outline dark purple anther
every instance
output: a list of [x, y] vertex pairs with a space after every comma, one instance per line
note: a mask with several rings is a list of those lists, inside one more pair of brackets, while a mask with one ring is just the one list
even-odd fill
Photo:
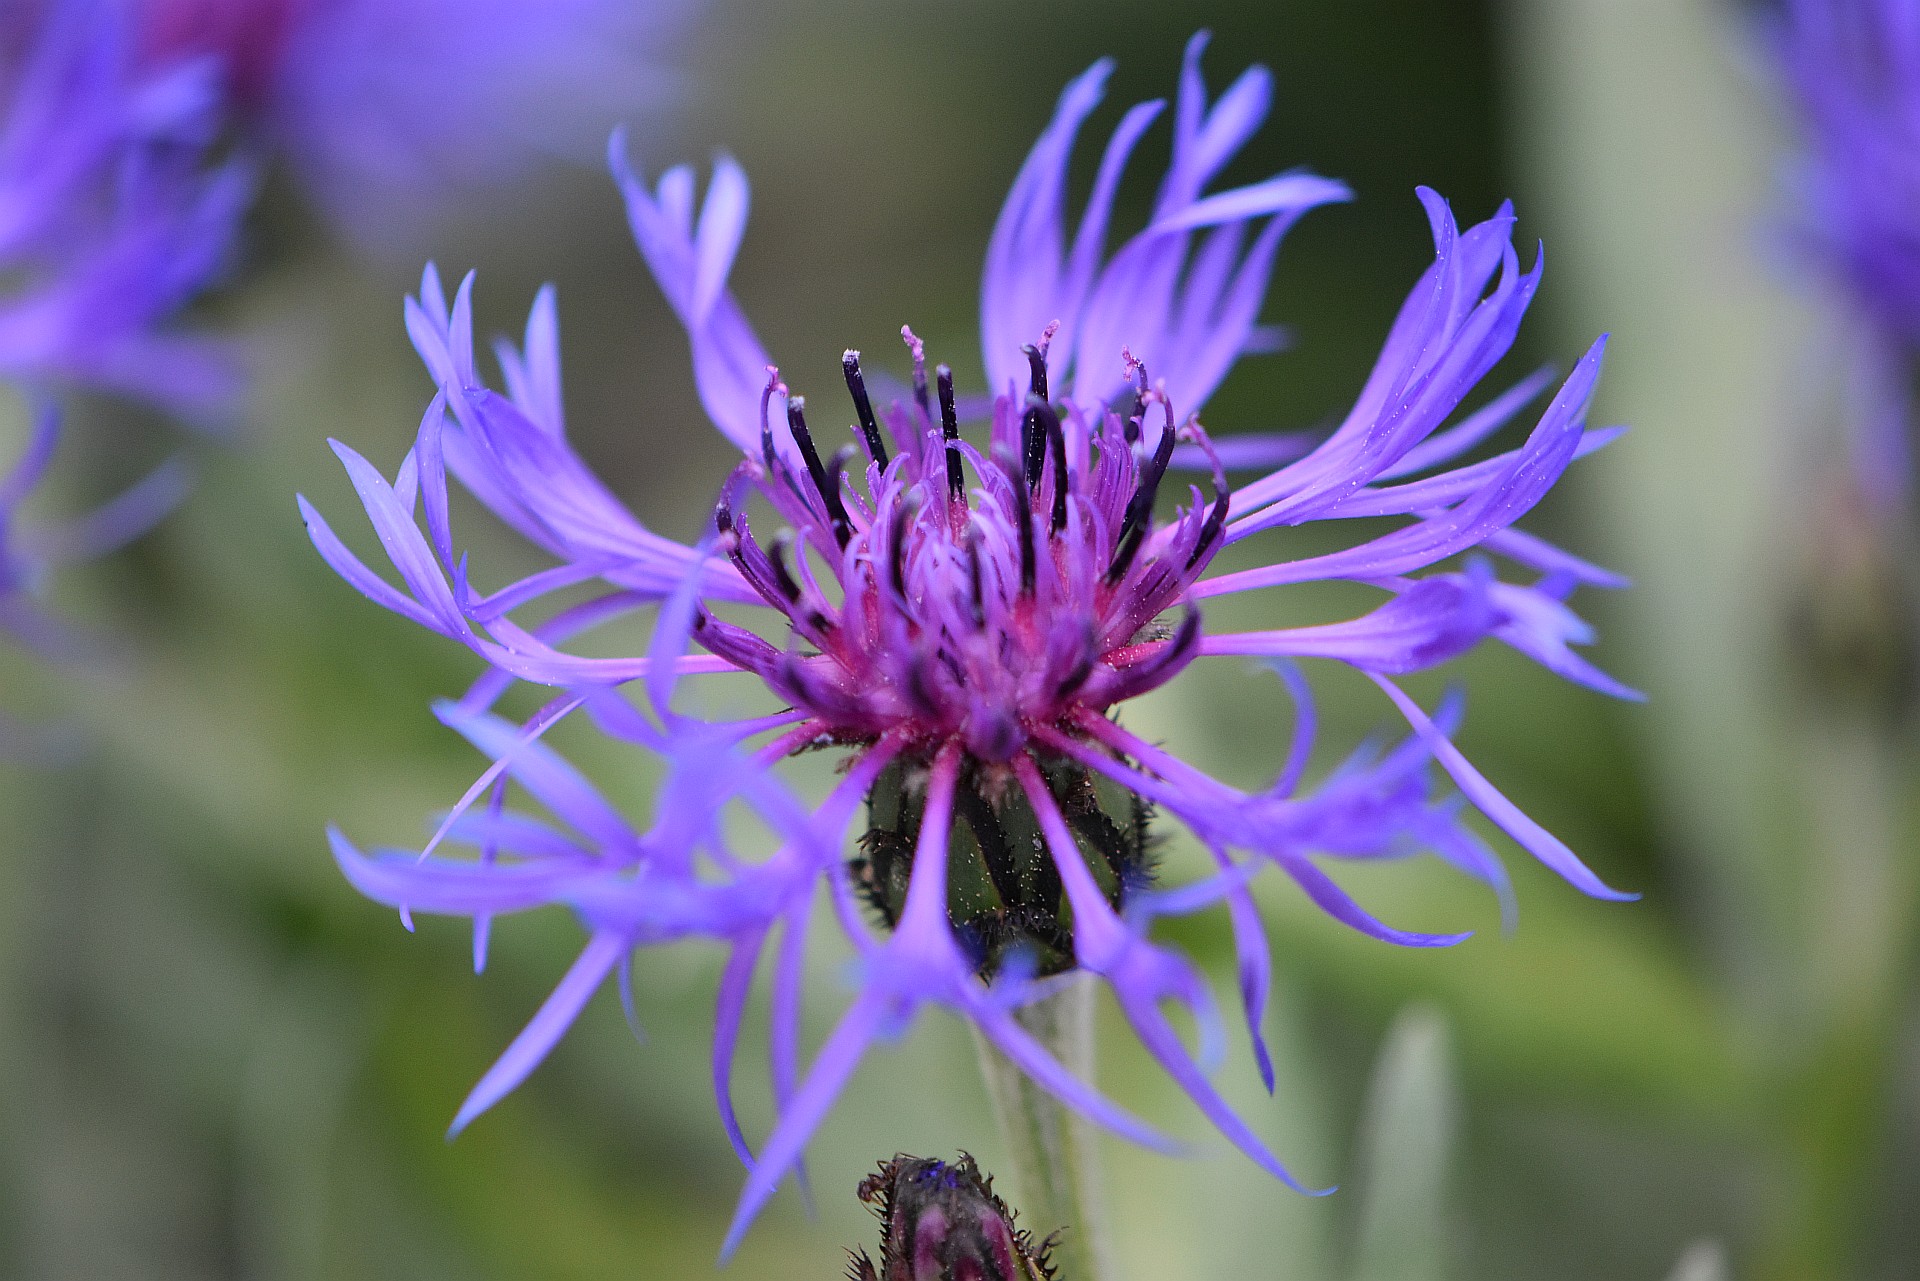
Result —
[[[1046, 443], [1045, 436], [1037, 416], [1030, 408], [1023, 419], [1022, 436], [1024, 462], [1028, 489], [1037, 487], [1044, 462]], [[1048, 383], [1044, 353], [1037, 345], [1029, 344], [1021, 348], [1029, 361], [1030, 373], [1029, 403], [1035, 400], [1045, 404], [1048, 399]]]
[[769, 475], [780, 474], [783, 470], [778, 459], [771, 424], [771, 401], [775, 395], [785, 395], [786, 389], [780, 382], [777, 368], [769, 365], [767, 369], [768, 378], [760, 398], [760, 443], [762, 460]]
[[906, 544], [909, 525], [918, 513], [920, 503], [911, 497], [896, 505], [889, 529], [889, 582], [896, 600], [903, 608], [910, 607], [905, 572]]
[[1064, 432], [1058, 414], [1049, 404], [1037, 397], [1029, 397], [1028, 412], [1038, 425], [1039, 438], [1050, 446], [1054, 465], [1054, 482], [1050, 519], [1050, 532], [1057, 534], [1066, 523], [1068, 487], [1067, 462]]
[[884, 471], [888, 462], [888, 455], [883, 442], [860, 367], [858, 350], [848, 349], [843, 353], [843, 371], [856, 411], [859, 427], [870, 455], [877, 466]]
[[1124, 362], [1134, 387], [1134, 395], [1131, 409], [1125, 420], [1124, 436], [1129, 445], [1139, 440], [1144, 422], [1149, 385], [1145, 363], [1133, 357], [1130, 351], [1123, 350]]
[[977, 629], [983, 629], [985, 624], [985, 614], [983, 580], [978, 533], [973, 527], [969, 525], [963, 544], [968, 576], [970, 615]]
[[1002, 457], [998, 460], [1014, 492], [1013, 514], [1018, 542], [1021, 594], [1032, 596], [1036, 583], [1037, 564], [1032, 526], [1031, 493], [1020, 464]]
[[805, 397], [795, 395], [789, 397], [787, 410], [790, 429], [816, 490], [822, 502], [838, 543], [843, 547], [847, 542], [850, 525], [839, 488], [839, 476], [846, 463], [842, 459], [830, 477], [821, 460], [804, 418]]
[[1155, 452], [1144, 465], [1136, 491], [1126, 511], [1114, 556], [1107, 572], [1108, 582], [1118, 582], [1130, 567], [1152, 523], [1152, 509], [1157, 496], [1157, 488], [1170, 462], [1176, 438], [1171, 403], [1164, 401], [1166, 418]]
[[1210, 554], [1223, 533], [1231, 496], [1230, 490], [1223, 485], [1216, 489], [1216, 496], [1202, 529], [1201, 534], [1187, 560], [1185, 568], [1190, 570], [1204, 557]]
[[964, 498], [964, 478], [961, 458], [957, 445], [959, 434], [952, 373], [950, 366], [942, 364], [937, 367], [936, 374], [943, 437], [945, 444], [946, 475], [950, 500], [958, 502]]
[[857, 450], [851, 445], [844, 445], [827, 461], [822, 495], [827, 503], [831, 525], [837, 544], [844, 549], [851, 537], [852, 529], [841, 492], [842, 479]]
[[772, 541], [769, 553], [769, 559], [778, 589], [782, 597], [791, 604], [799, 603], [802, 593], [787, 564], [787, 555], [793, 541], [791, 534], [781, 530]]
[[772, 541], [768, 558], [778, 591], [788, 603], [790, 617], [808, 627], [817, 634], [829, 629], [832, 623], [818, 610], [805, 603], [803, 591], [788, 566], [787, 557], [793, 545], [793, 536], [783, 529]]

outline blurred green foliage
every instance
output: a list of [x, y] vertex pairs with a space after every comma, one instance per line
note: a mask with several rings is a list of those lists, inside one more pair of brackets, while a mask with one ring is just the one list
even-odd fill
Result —
[[[1256, 60], [1277, 71], [1276, 117], [1238, 166], [1249, 177], [1301, 163], [1352, 182], [1358, 202], [1312, 215], [1284, 249], [1268, 313], [1296, 330], [1293, 352], [1245, 363], [1208, 412], [1216, 432], [1317, 426], [1343, 410], [1429, 247], [1412, 186], [1430, 182], [1476, 219], [1509, 194], [1556, 253], [1511, 372], [1574, 356], [1602, 324], [1621, 331], [1600, 411], [1639, 430], [1565, 483], [1533, 526], [1620, 561], [1644, 586], [1588, 605], [1608, 636], [1597, 656], [1656, 695], [1650, 707], [1609, 705], [1502, 652], [1477, 654], [1446, 675], [1471, 690], [1464, 748], [1511, 795], [1642, 903], [1591, 903], [1508, 848], [1523, 912], [1507, 938], [1489, 896], [1431, 862], [1353, 871], [1355, 894], [1396, 925], [1482, 931], [1451, 953], [1405, 953], [1343, 931], [1278, 883], [1260, 887], [1279, 969], [1271, 1028], [1280, 1088], [1267, 1099], [1244, 1052], [1230, 1060], [1223, 1086], [1308, 1182], [1354, 1185], [1328, 1200], [1297, 1198], [1228, 1152], [1107, 1018], [1102, 1084], [1203, 1151], [1189, 1163], [1109, 1146], [1128, 1277], [1706, 1279], [1734, 1275], [1899, 1278], [1920, 1273], [1920, 1018], [1912, 972], [1912, 756], [1786, 685], [1771, 631], [1796, 529], [1779, 525], [1792, 424], [1744, 408], [1780, 401], [1793, 315], [1748, 249], [1765, 203], [1763, 89], [1736, 75], [1738, 26], [1710, 5], [1467, 3], [817, 5], [774, 9], [714, 0], [676, 131], [635, 140], [648, 168], [730, 149], [754, 177], [755, 213], [734, 282], [796, 385], [831, 385], [842, 346], [885, 350], [903, 320], [974, 379], [976, 268], [1004, 187], [1070, 74], [1116, 53], [1116, 102], [1169, 92], [1189, 30], [1211, 25], [1214, 84]], [[425, 708], [475, 675], [471, 657], [354, 596], [310, 552], [293, 509], [297, 489], [348, 528], [356, 505], [322, 439], [339, 435], [390, 469], [426, 397], [398, 321], [415, 264], [357, 263], [272, 201], [243, 287], [220, 320], [257, 338], [255, 437], [234, 452], [202, 451], [200, 492], [140, 547], [58, 585], [63, 605], [124, 639], [116, 663], [77, 679], [6, 660], [9, 706], [78, 710], [86, 751], [71, 767], [0, 771], [1, 1273], [41, 1279], [706, 1277], [741, 1178], [708, 1099], [704, 1054], [718, 954], [689, 947], [641, 959], [638, 1046], [608, 993], [527, 1086], [451, 1145], [440, 1137], [460, 1098], [564, 969], [579, 934], [561, 915], [501, 923], [487, 975], [475, 979], [463, 930], [431, 920], [410, 936], [337, 877], [320, 834], [332, 820], [363, 842], [407, 842], [471, 780], [477, 761]], [[479, 265], [482, 324], [513, 329], [539, 280], [559, 283], [571, 428], [591, 460], [657, 529], [690, 535], [727, 463], [693, 396], [683, 343], [628, 242], [610, 183], [583, 172], [556, 177], [536, 216], [448, 231], [442, 269]], [[998, 1143], [963, 1031], [937, 1016], [863, 1068], [811, 1150], [818, 1218], [784, 1192], [729, 1269], [733, 1278], [830, 1278], [871, 1228], [851, 1186], [880, 1156], [971, 1149], [991, 1170]], [[1278, 764], [1284, 700], [1272, 679], [1215, 661], [1143, 703], [1134, 726], [1245, 784]], [[162, 446], [104, 405], [83, 415], [55, 504], [104, 491]], [[1325, 681], [1328, 758], [1392, 719], [1364, 682]], [[495, 576], [533, 565], [529, 552], [465, 513], [463, 533]], [[644, 769], [582, 735], [565, 741], [601, 776], [643, 798]], [[1224, 983], [1232, 961], [1223, 918], [1175, 927]], [[841, 997], [836, 956], [814, 965], [809, 1028], [816, 1037]], [[1310, 593], [1232, 610], [1326, 608]], [[767, 1100], [745, 1088], [746, 1118], [763, 1133]]]

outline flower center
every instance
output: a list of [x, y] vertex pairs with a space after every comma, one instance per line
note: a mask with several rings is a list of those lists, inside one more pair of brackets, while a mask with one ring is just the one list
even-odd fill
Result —
[[[854, 443], [823, 459], [807, 422], [804, 398], [788, 397], [784, 438], [776, 435], [771, 402], [787, 392], [774, 376], [763, 398], [761, 457], [743, 462], [715, 510], [721, 546], [745, 581], [788, 621], [784, 646], [702, 613], [694, 637], [709, 650], [754, 673], [831, 735], [849, 743], [892, 734], [927, 760], [941, 744], [956, 739], [975, 762], [1006, 762], [1027, 747], [1032, 730], [1104, 710], [1169, 680], [1193, 657], [1199, 616], [1189, 604], [1178, 626], [1159, 620], [1178, 607], [1222, 541], [1228, 489], [1217, 465], [1213, 503], [1194, 502], [1158, 527], [1152, 509], [1180, 437], [1212, 452], [1196, 423], [1176, 429], [1172, 408], [1134, 363], [1137, 389], [1131, 413], [1050, 401], [1044, 348], [1029, 347], [1029, 394], [996, 397], [984, 451], [961, 437], [951, 370], [939, 365], [930, 386], [922, 348], [908, 333], [915, 361], [913, 400], [877, 415], [854, 351], [842, 363], [856, 418]], [[766, 546], [756, 540], [736, 499], [751, 485], [788, 526]], [[1154, 405], [1164, 406], [1164, 424], [1150, 434], [1145, 421]]]

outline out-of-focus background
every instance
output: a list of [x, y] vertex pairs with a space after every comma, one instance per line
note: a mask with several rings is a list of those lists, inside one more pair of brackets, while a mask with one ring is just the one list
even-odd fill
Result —
[[[1310, 215], [1285, 246], [1267, 314], [1295, 330], [1291, 352], [1244, 361], [1207, 414], [1215, 434], [1328, 425], [1347, 405], [1431, 245], [1413, 187], [1430, 183], [1471, 220], [1514, 198], [1523, 236], [1550, 246], [1544, 287], [1508, 377], [1615, 333], [1596, 417], [1633, 425], [1625, 441], [1576, 467], [1530, 525], [1634, 576], [1634, 590], [1578, 602], [1602, 629], [1596, 658], [1652, 699], [1615, 705], [1491, 648], [1442, 673], [1471, 692], [1463, 745], [1486, 773], [1639, 903], [1590, 902], [1508, 846], [1521, 916], [1505, 937], [1491, 896], [1428, 861], [1348, 877], [1365, 903], [1399, 926], [1480, 931], [1452, 952], [1402, 952], [1344, 931], [1281, 884], [1262, 887], [1277, 962], [1272, 1099], [1237, 1044], [1224, 1088], [1307, 1183], [1346, 1185], [1325, 1200], [1295, 1196], [1234, 1155], [1111, 1025], [1100, 1079], [1118, 1099], [1196, 1141], [1192, 1162], [1107, 1145], [1127, 1278], [1902, 1278], [1920, 1271], [1920, 989], [1914, 982], [1915, 765], [1911, 729], [1810, 654], [1804, 618], [1828, 600], [1818, 488], [1838, 446], [1805, 298], [1766, 229], [1783, 128], [1741, 9], [1694, 0], [925, 5], [711, 1], [683, 50], [680, 110], [633, 138], [646, 169], [730, 150], [752, 175], [755, 207], [734, 285], [795, 384], [832, 387], [842, 346], [887, 352], [904, 321], [977, 385], [976, 273], [999, 200], [1066, 80], [1102, 54], [1120, 59], [1107, 108], [1171, 92], [1186, 35], [1209, 26], [1214, 87], [1257, 60], [1277, 73], [1275, 118], [1235, 168], [1242, 180], [1301, 163], [1352, 183], [1357, 202]], [[429, 394], [399, 322], [419, 258], [369, 264], [273, 191], [252, 231], [245, 283], [212, 320], [251, 335], [261, 376], [245, 448], [198, 451], [203, 483], [183, 510], [131, 550], [60, 581], [61, 606], [118, 639], [110, 663], [78, 676], [4, 659], [11, 710], [78, 713], [70, 764], [0, 770], [0, 1274], [38, 1279], [707, 1277], [742, 1177], [709, 1101], [705, 1057], [718, 952], [689, 946], [643, 955], [636, 979], [640, 1045], [606, 992], [541, 1071], [454, 1143], [441, 1138], [459, 1100], [564, 971], [580, 935], [560, 912], [500, 924], [488, 973], [475, 978], [463, 927], [428, 919], [411, 935], [339, 878], [321, 836], [330, 820], [365, 842], [407, 843], [473, 779], [479, 759], [426, 711], [477, 674], [477, 659], [368, 604], [325, 570], [298, 525], [295, 490], [353, 529], [358, 507], [323, 439], [340, 436], [391, 470]], [[483, 327], [514, 330], [540, 281], [558, 283], [571, 430], [604, 477], [659, 530], [694, 533], [728, 456], [694, 400], [683, 340], [629, 242], [611, 183], [585, 166], [475, 207], [423, 246], [451, 274], [478, 265]], [[863, 1068], [812, 1146], [816, 1217], [785, 1191], [727, 1270], [737, 1281], [833, 1277], [874, 1228], [852, 1185], [890, 1153], [1000, 1152], [965, 1030], [937, 1014]], [[1274, 681], [1210, 659], [1129, 722], [1236, 780], [1272, 775], [1288, 723]], [[82, 412], [50, 508], [107, 492], [163, 451], [161, 431], [101, 405]], [[1329, 751], [1395, 725], [1372, 687], [1321, 675]], [[1220, 915], [1178, 927], [1229, 993], [1232, 950]], [[470, 518], [463, 533], [501, 577], [531, 554]], [[812, 966], [814, 1036], [843, 999], [833, 956]], [[1125, 209], [1143, 215], [1164, 135], [1146, 145]], [[565, 741], [605, 775], [628, 766], [583, 734]], [[748, 1119], [763, 1128], [767, 1103], [743, 1071]]]

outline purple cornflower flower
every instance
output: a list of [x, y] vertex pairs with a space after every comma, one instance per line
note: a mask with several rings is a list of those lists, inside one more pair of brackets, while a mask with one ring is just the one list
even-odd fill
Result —
[[1914, 416], [1910, 385], [1920, 344], [1920, 7], [1907, 0], [1789, 0], [1773, 38], [1776, 57], [1799, 119], [1806, 145], [1790, 172], [1797, 238], [1839, 292], [1852, 323], [1843, 340], [1849, 368], [1855, 474], [1862, 489], [1884, 507], [1908, 500], [1914, 483]]
[[116, 6], [63, 0], [36, 14], [16, 14], [1, 22], [11, 54], [0, 56], [0, 274], [0, 379], [37, 387], [77, 384], [137, 397], [200, 423], [217, 422], [229, 408], [236, 381], [230, 352], [216, 340], [171, 329], [166, 323], [222, 271], [251, 183], [240, 164], [209, 167], [206, 153], [217, 129], [218, 102], [213, 67], [201, 60], [177, 60], [151, 67], [137, 66], [131, 36]]
[[205, 55], [220, 63], [230, 111], [264, 147], [282, 155], [313, 201], [364, 244], [401, 244], [428, 219], [454, 210], [481, 189], [505, 186], [545, 155], [591, 148], [615, 119], [661, 107], [673, 91], [673, 79], [655, 57], [682, 27], [694, 0], [279, 0], [134, 0], [145, 48], [154, 56]]
[[[727, 944], [712, 1064], [723, 1120], [750, 1173], [726, 1248], [733, 1248], [873, 1041], [894, 1036], [928, 1003], [955, 1009], [1062, 1101], [1139, 1142], [1166, 1141], [1065, 1071], [1012, 1014], [1085, 970], [1105, 981], [1141, 1041], [1228, 1139], [1281, 1180], [1299, 1186], [1207, 1079], [1221, 1031], [1207, 983], [1189, 960], [1149, 938], [1152, 918], [1226, 902], [1235, 936], [1242, 1001], [1262, 1076], [1274, 1082], [1260, 1030], [1271, 965], [1249, 878], [1275, 864], [1332, 916], [1373, 937], [1417, 947], [1458, 941], [1382, 924], [1345, 894], [1312, 857], [1387, 858], [1427, 848], [1509, 894], [1500, 864], [1431, 775], [1436, 760], [1475, 808], [1585, 893], [1623, 899], [1474, 769], [1449, 740], [1458, 701], [1429, 717], [1393, 681], [1495, 637], [1593, 689], [1633, 696], [1570, 649], [1590, 634], [1564, 601], [1579, 584], [1620, 585], [1615, 576], [1512, 527], [1575, 459], [1614, 436], [1584, 426], [1601, 344], [1581, 359], [1517, 449], [1457, 463], [1547, 389], [1540, 371], [1455, 421], [1461, 403], [1510, 346], [1540, 277], [1512, 249], [1510, 208], [1462, 232], [1439, 195], [1420, 192], [1436, 244], [1347, 420], [1317, 445], [1243, 438], [1231, 454], [1260, 473], [1236, 490], [1195, 414], [1240, 354], [1272, 345], [1257, 320], [1281, 236], [1305, 210], [1348, 197], [1343, 185], [1299, 171], [1210, 195], [1207, 185], [1265, 119], [1271, 81], [1254, 67], [1210, 105], [1189, 44], [1173, 116], [1173, 156], [1147, 227], [1108, 254], [1108, 215], [1130, 151], [1164, 105], [1135, 106], [1117, 126], [1071, 240], [1064, 196], [1069, 153], [1110, 72], [1104, 61], [1073, 82], [1016, 180], [990, 242], [982, 288], [983, 351], [992, 395], [983, 436], [964, 436], [952, 377], [907, 329], [913, 390], [885, 408], [874, 404], [858, 352], [841, 360], [856, 423], [850, 444], [823, 454], [803, 399], [781, 381], [725, 283], [747, 219], [747, 180], [723, 157], [696, 215], [693, 171], [674, 168], [649, 190], [612, 150], [638, 246], [689, 334], [698, 391], [716, 427], [743, 450], [701, 543], [688, 547], [647, 530], [584, 466], [564, 437], [554, 295], [536, 299], [522, 348], [497, 346], [506, 394], [485, 388], [473, 360], [469, 277], [450, 306], [431, 267], [406, 311], [409, 334], [440, 389], [394, 482], [335, 442], [403, 588], [367, 569], [303, 499], [300, 507], [319, 552], [375, 602], [472, 648], [496, 669], [441, 716], [495, 761], [424, 852], [364, 856], [336, 832], [333, 851], [350, 881], [379, 902], [476, 919], [548, 904], [570, 906], [592, 937], [567, 978], [462, 1107], [455, 1129], [525, 1078], [608, 974], [626, 970], [638, 945], [697, 935]], [[1208, 655], [1253, 655], [1276, 667], [1298, 704], [1292, 747], [1272, 787], [1249, 794], [1217, 781], [1120, 725], [1117, 709]], [[1315, 729], [1299, 658], [1333, 659], [1370, 675], [1414, 727], [1412, 739], [1384, 753], [1364, 749], [1313, 792], [1301, 788]], [[650, 830], [636, 830], [538, 738], [558, 718], [582, 707], [605, 733], [659, 753], [667, 766]], [[1207, 635], [1201, 603], [1215, 596], [1327, 579], [1367, 584], [1387, 597], [1371, 614], [1322, 626]], [[858, 993], [806, 1070], [799, 1070], [798, 1004], [810, 909], [822, 883], [857, 956]], [[733, 1058], [749, 982], [767, 949], [775, 949], [770, 1071], [779, 1119], [758, 1154], [750, 1152], [729, 1103]], [[490, 594], [474, 589], [449, 526], [446, 472], [558, 564]], [[1283, 526], [1359, 517], [1394, 517], [1397, 527], [1336, 552], [1212, 575], [1221, 548]], [[750, 672], [788, 709], [756, 720], [698, 722], [670, 706], [683, 675]], [[1144, 847], [1152, 809], [1185, 823], [1219, 870], [1178, 889], [1154, 885]], [[583, 658], [558, 647], [583, 630], [650, 603], [661, 609], [648, 654]], [[846, 753], [844, 776], [811, 813], [771, 771], [782, 758], [825, 747]], [[522, 728], [485, 711], [514, 677], [566, 690]], [[512, 614], [551, 592], [596, 580], [611, 588], [528, 628]], [[756, 814], [779, 848], [756, 862], [718, 816], [735, 802]], [[1168, 518], [1157, 500], [1171, 468], [1193, 461], [1212, 477]], [[1486, 559], [1422, 573], [1478, 548], [1539, 573], [1528, 585], [1499, 582]], [[512, 776], [562, 827], [504, 810], [499, 789]], [[1196, 1018], [1201, 1050], [1189, 1051], [1163, 1008], [1171, 1001]], [[445, 835], [480, 848], [479, 862], [430, 856]], [[850, 860], [842, 842], [863, 799], [867, 831]], [[610, 688], [643, 679], [652, 715]], [[783, 527], [771, 540], [754, 530], [753, 503]]]

